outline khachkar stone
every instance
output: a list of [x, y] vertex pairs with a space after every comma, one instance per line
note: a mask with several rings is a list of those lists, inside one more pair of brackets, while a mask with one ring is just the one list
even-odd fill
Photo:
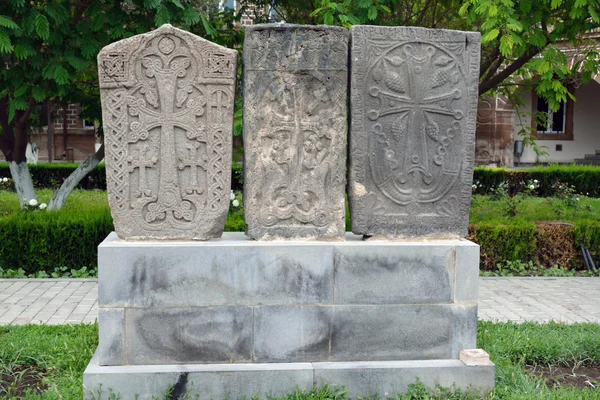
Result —
[[345, 227], [344, 201], [346, 165], [346, 115], [348, 30], [338, 27], [267, 24], [247, 27], [244, 54], [244, 87], [245, 201], [246, 235], [255, 239], [296, 238], [343, 238]]
[[231, 179], [231, 148], [237, 52], [220, 46], [169, 25], [164, 25], [155, 31], [120, 41], [103, 48], [98, 57], [99, 72], [106, 150], [106, 168], [108, 196], [116, 232], [122, 239], [209, 239], [221, 236], [228, 210]]
[[394, 237], [464, 237], [467, 233], [474, 160], [480, 48], [480, 33], [405, 27], [354, 26], [351, 30], [352, 43], [351, 56], [351, 103], [349, 197], [353, 232], [358, 234]]

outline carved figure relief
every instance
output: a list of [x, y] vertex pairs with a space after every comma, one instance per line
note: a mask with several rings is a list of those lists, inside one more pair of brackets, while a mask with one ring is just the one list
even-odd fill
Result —
[[149, 34], [141, 35], [107, 46], [98, 56], [107, 152], [106, 160], [109, 200], [117, 232], [121, 238], [185, 238], [204, 239], [220, 236], [228, 208], [228, 196], [230, 188], [231, 141], [236, 53], [167, 25]]
[[[461, 32], [405, 28], [379, 28], [362, 26], [352, 30], [354, 41], [353, 52], [351, 150], [351, 207], [355, 212], [353, 216], [353, 232], [365, 234], [382, 233], [391, 236], [442, 236], [466, 233], [466, 223], [456, 224], [468, 211], [472, 175], [476, 109], [476, 70], [474, 48], [479, 49], [473, 38], [470, 43]], [[364, 208], [364, 194], [375, 196], [381, 202], [376, 210]]]
[[299, 237], [339, 237], [344, 234], [345, 128], [347, 32], [339, 28], [257, 25], [246, 31], [246, 75], [244, 91], [245, 190], [245, 203], [247, 234], [252, 238]]

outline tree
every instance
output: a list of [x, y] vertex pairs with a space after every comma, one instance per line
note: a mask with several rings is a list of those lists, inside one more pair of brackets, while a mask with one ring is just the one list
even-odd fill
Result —
[[[515, 88], [524, 85], [535, 86], [539, 96], [545, 99], [553, 109], [557, 110], [561, 102], [565, 102], [568, 96], [567, 85], [574, 80], [589, 81], [599, 71], [599, 55], [597, 49], [597, 42], [588, 40], [586, 35], [600, 26], [600, 1], [596, 0], [423, 0], [316, 0], [315, 7], [306, 20], [306, 13], [286, 12], [295, 8], [288, 0], [266, 2], [282, 14], [297, 19], [286, 22], [303, 23], [308, 22], [347, 26], [362, 24], [398, 26], [415, 26], [480, 31], [482, 35], [482, 50], [479, 91], [480, 95], [496, 92], [501, 92], [514, 99]], [[578, 54], [576, 62], [570, 64], [562, 50], [565, 46], [577, 49]]]
[[[98, 93], [96, 56], [101, 48], [111, 42], [146, 32], [165, 23], [174, 23], [182, 27], [210, 34], [211, 26], [206, 17], [191, 6], [191, 0], [45, 0], [41, 1], [3, 0], [0, 4], [0, 63], [5, 67], [0, 70], [0, 149], [8, 162], [21, 204], [27, 199], [35, 199], [35, 192], [25, 158], [28, 128], [31, 123], [32, 114], [37, 107], [49, 101], [82, 104], [83, 116], [92, 119], [100, 119], [100, 106]], [[85, 170], [96, 165], [102, 158], [103, 146], [99, 152], [82, 164], [57, 192], [51, 203], [51, 208], [60, 208], [65, 197], [85, 174]]]

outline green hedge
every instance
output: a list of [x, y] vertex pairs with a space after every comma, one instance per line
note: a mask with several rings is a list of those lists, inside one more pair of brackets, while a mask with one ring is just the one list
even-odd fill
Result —
[[[32, 179], [36, 188], [44, 188], [53, 189], [58, 188], [67, 177], [77, 168], [78, 164], [38, 164], [29, 166]], [[105, 166], [103, 163], [99, 165], [85, 177], [82, 180], [78, 186], [79, 189], [83, 189], [94, 190], [92, 189], [106, 190], [106, 181]], [[232, 167], [232, 190], [243, 190], [243, 166], [235, 163]], [[0, 177], [10, 177], [10, 171], [7, 163], [0, 163]]]
[[97, 266], [97, 246], [113, 229], [112, 219], [109, 212], [87, 213], [31, 212], [19, 212], [0, 219], [0, 269], [16, 269], [21, 268], [28, 274], [43, 270], [50, 274], [55, 268], [64, 266], [78, 269], [84, 266], [91, 268]]
[[480, 245], [481, 249], [481, 255], [480, 266], [482, 270], [494, 270], [497, 264], [501, 264], [507, 261], [530, 261], [547, 267], [551, 267], [556, 264], [562, 267], [585, 268], [580, 250], [580, 246], [588, 247], [596, 264], [600, 261], [600, 222], [594, 221], [580, 221], [572, 226], [568, 224], [537, 223], [525, 221], [521, 221], [509, 224], [487, 223], [481, 223], [469, 226], [469, 239]]
[[555, 193], [551, 186], [558, 180], [573, 185], [578, 193], [592, 197], [600, 197], [600, 167], [592, 166], [586, 166], [570, 165], [568, 166], [559, 166], [539, 167], [522, 170], [510, 170], [503, 168], [490, 168], [476, 167], [474, 173], [474, 181], [478, 185], [476, 193], [481, 194], [489, 194], [492, 187], [496, 187], [504, 181], [508, 181], [511, 192], [516, 193], [521, 191], [528, 180], [538, 180], [540, 185], [536, 192], [541, 196], [546, 197], [552, 196]]

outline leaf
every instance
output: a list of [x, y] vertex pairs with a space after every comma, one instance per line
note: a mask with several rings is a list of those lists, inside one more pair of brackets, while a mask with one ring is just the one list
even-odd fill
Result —
[[161, 4], [161, 0], [144, 0], [144, 7], [148, 9], [155, 9]]
[[492, 41], [497, 38], [499, 34], [499, 30], [495, 28], [487, 32], [482, 36], [481, 41], [483, 44], [488, 43]]
[[7, 16], [0, 15], [0, 26], [2, 26], [11, 29], [19, 29], [19, 26]]
[[175, 5], [177, 7], [183, 10], [185, 10], [185, 7], [177, 0], [171, 0], [171, 3]]
[[61, 65], [59, 65], [54, 72], [54, 78], [57, 83], [61, 85], [68, 83], [69, 79], [69, 74], [67, 70]]
[[27, 58], [29, 54], [26, 48], [22, 46], [19, 44], [14, 47], [14, 53], [17, 58], [21, 60], [25, 59]]
[[160, 4], [157, 9], [157, 11], [155, 17], [155, 24], [158, 28], [159, 27], [164, 24], [169, 23], [171, 19], [171, 15], [169, 11], [165, 5], [164, 4]]
[[34, 98], [37, 102], [41, 102], [45, 99], [46, 95], [44, 90], [42, 87], [38, 86], [34, 86], [32, 89], [32, 94]]
[[20, 97], [22, 96], [27, 92], [28, 88], [27, 86], [21, 86], [14, 91], [13, 96], [16, 97]]
[[204, 28], [208, 36], [212, 38], [215, 38], [217, 33], [216, 29], [212, 26], [212, 24], [208, 21], [204, 15], [205, 14], [199, 13]]
[[562, 0], [551, 0], [551, 9], [553, 9], [553, 10], [557, 8], [562, 4]]
[[378, 11], [376, 7], [375, 6], [371, 6], [368, 11], [368, 19], [372, 21], [376, 19], [377, 17]]
[[58, 63], [54, 62], [50, 63], [45, 66], [42, 72], [42, 77], [46, 79], [52, 79], [54, 76], [55, 70], [57, 69]]
[[64, 24], [67, 20], [69, 15], [67, 11], [63, 5], [59, 4], [48, 4], [45, 10], [48, 15], [58, 24]]
[[332, 13], [330, 12], [326, 12], [323, 17], [323, 21], [325, 25], [333, 25], [334, 19], [334, 17]]
[[188, 7], [184, 12], [183, 17], [184, 21], [192, 26], [200, 21], [200, 16], [198, 11], [192, 7]]
[[13, 49], [12, 44], [8, 35], [2, 30], [0, 30], [0, 52], [7, 53], [11, 53]]
[[97, 54], [99, 47], [98, 43], [94, 40], [89, 39], [82, 43], [81, 48], [81, 50], [80, 48], [81, 53], [85, 58], [89, 58], [93, 57]]
[[101, 12], [101, 13], [96, 14], [93, 20], [92, 25], [92, 31], [96, 32], [102, 29], [104, 25], [105, 21], [105, 14]]
[[73, 66], [76, 70], [80, 70], [83, 69], [88, 66], [88, 62], [85, 60], [74, 55], [66, 55], [65, 58], [71, 66]]
[[36, 17], [35, 22], [35, 26], [36, 32], [40, 38], [44, 39], [44, 40], [48, 39], [50, 35], [49, 24], [49, 23], [47, 19], [44, 15], [40, 14], [39, 13]]

